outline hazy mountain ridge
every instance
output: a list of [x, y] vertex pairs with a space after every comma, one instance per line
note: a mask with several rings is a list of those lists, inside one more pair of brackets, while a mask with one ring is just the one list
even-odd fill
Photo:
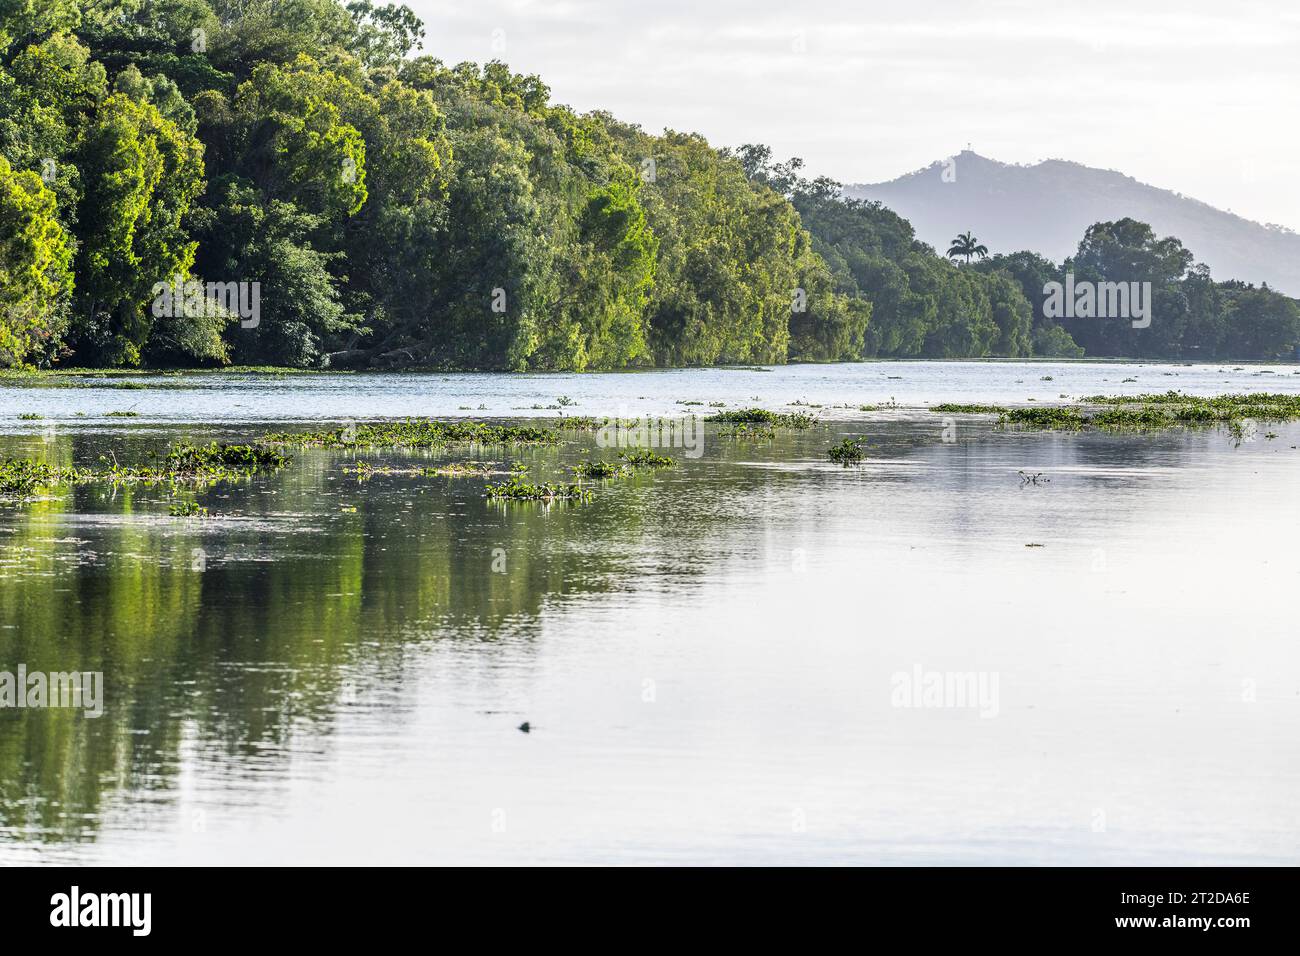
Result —
[[914, 224], [918, 238], [943, 252], [956, 234], [970, 230], [995, 254], [1030, 249], [1058, 262], [1074, 254], [1086, 228], [1096, 222], [1130, 217], [1150, 224], [1159, 236], [1174, 235], [1220, 280], [1237, 279], [1258, 284], [1263, 282], [1290, 295], [1300, 297], [1300, 234], [1282, 227], [1261, 224], [1175, 192], [1146, 184], [1124, 174], [1054, 159], [1027, 166], [1002, 163], [966, 150], [952, 158], [952, 172], [945, 182], [946, 160], [885, 183], [845, 185], [844, 193], [851, 197], [878, 200]]

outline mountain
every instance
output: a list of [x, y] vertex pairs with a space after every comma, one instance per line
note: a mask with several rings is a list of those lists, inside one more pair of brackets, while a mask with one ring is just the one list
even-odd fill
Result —
[[1058, 262], [1075, 253], [1086, 228], [1094, 223], [1130, 217], [1150, 224], [1158, 236], [1175, 235], [1218, 280], [1237, 279], [1258, 284], [1263, 282], [1291, 296], [1300, 296], [1300, 234], [1282, 227], [1262, 225], [1174, 192], [1147, 185], [1120, 173], [1060, 160], [1048, 160], [1029, 166], [1006, 164], [965, 150], [954, 157], [884, 183], [847, 185], [843, 191], [850, 197], [877, 200], [912, 222], [918, 237], [942, 253], [956, 234], [970, 230], [994, 254], [1030, 249]]

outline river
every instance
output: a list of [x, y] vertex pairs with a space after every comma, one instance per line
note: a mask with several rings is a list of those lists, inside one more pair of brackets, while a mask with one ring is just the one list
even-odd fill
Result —
[[[1000, 429], [992, 416], [940, 415], [922, 407], [937, 402], [1050, 403], [1095, 393], [1300, 391], [1296, 366], [915, 362], [580, 375], [195, 375], [150, 377], [147, 389], [108, 380], [73, 388], [0, 386], [0, 453], [67, 463], [142, 461], [179, 440], [243, 440], [298, 424], [416, 415], [494, 418], [709, 413], [711, 405], [812, 411], [822, 422], [763, 441], [729, 438], [707, 425], [701, 453], [672, 468], [598, 484], [589, 504], [496, 503], [483, 498], [484, 478], [345, 474], [351, 452], [300, 449], [282, 473], [197, 492], [211, 518], [170, 518], [167, 489], [94, 485], [0, 508], [0, 669], [103, 672], [103, 711], [0, 709], [0, 863], [322, 863], [1267, 864], [1300, 862], [1300, 644], [1297, 633], [1300, 424], [1264, 425], [1243, 440], [1223, 430], [1057, 434]], [[584, 433], [558, 448], [360, 454], [397, 466], [484, 458], [554, 479], [579, 459], [612, 456]], [[844, 469], [824, 453], [847, 436], [866, 438], [866, 463]]]

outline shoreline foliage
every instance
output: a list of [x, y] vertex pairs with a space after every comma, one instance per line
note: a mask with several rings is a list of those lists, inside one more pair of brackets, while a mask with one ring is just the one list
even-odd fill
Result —
[[[876, 357], [1091, 356], [1270, 359], [1291, 355], [1300, 338], [1300, 303], [1265, 286], [1215, 281], [1179, 242], [1131, 219], [1092, 225], [1064, 264], [1023, 251], [956, 264], [916, 238], [911, 223], [879, 204], [846, 199], [833, 179], [803, 179], [799, 159], [776, 163], [765, 145], [718, 150], [699, 135], [670, 129], [653, 134], [600, 110], [581, 114], [553, 100], [545, 81], [498, 62], [448, 64], [423, 51], [426, 28], [408, 7], [357, 0], [108, 0], [93, 3], [0, 3], [0, 322], [0, 368], [107, 368], [390, 369], [581, 370], [842, 361]], [[1090, 281], [1152, 282], [1155, 322], [1142, 330], [1121, 321], [1059, 320], [1043, 315], [1043, 286], [1069, 270]], [[256, 288], [257, 320], [244, 322], [245, 291]]]

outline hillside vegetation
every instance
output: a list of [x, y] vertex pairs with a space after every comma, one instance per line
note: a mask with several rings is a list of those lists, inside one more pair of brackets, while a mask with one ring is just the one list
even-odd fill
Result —
[[838, 183], [800, 179], [797, 160], [776, 166], [763, 146], [720, 151], [690, 132], [652, 134], [600, 112], [581, 115], [553, 101], [545, 82], [497, 63], [448, 65], [420, 53], [424, 28], [407, 7], [307, 0], [0, 0], [0, 366], [398, 368], [563, 369], [849, 360], [872, 356], [933, 357], [1124, 354], [1274, 357], [1296, 341], [1296, 304], [1265, 289], [1217, 284], [1167, 248], [1148, 257], [1149, 238], [1130, 227], [1089, 235], [1080, 249], [1081, 268], [1156, 276], [1162, 282], [1161, 319], [1139, 337], [1120, 322], [1097, 328], [1064, 326], [1042, 316], [1040, 272], [1058, 267], [1022, 257], [958, 266], [917, 240], [909, 223], [878, 204], [842, 199]]

